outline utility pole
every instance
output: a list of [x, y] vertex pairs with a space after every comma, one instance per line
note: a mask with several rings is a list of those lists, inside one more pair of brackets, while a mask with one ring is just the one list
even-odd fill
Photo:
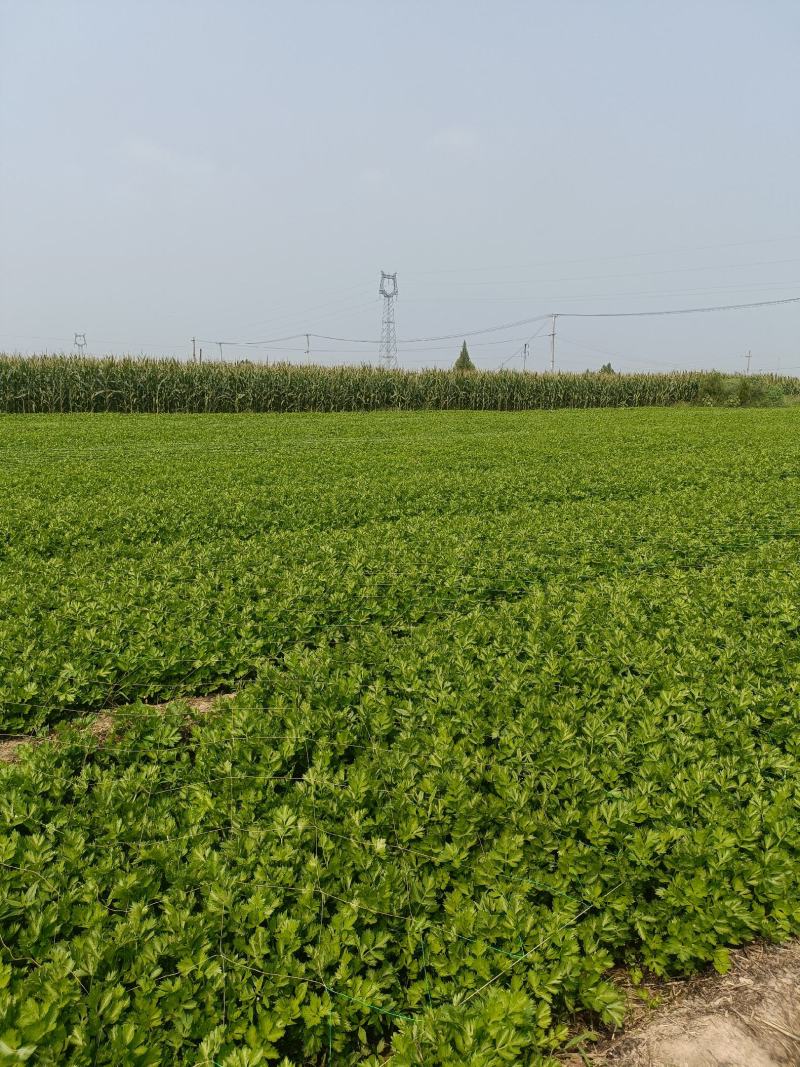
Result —
[[192, 339], [192, 361], [195, 362], [196, 360], [196, 339], [194, 336]]
[[218, 342], [220, 362], [223, 362], [223, 353], [222, 342]]
[[309, 363], [310, 361], [310, 335], [306, 332], [306, 349], [305, 354], [306, 362]]
[[202, 347], [200, 347], [199, 352], [199, 363], [202, 364], [203, 352]]
[[555, 349], [556, 327], [557, 314], [552, 314], [552, 326], [550, 335], [551, 343], [550, 349], [551, 351], [551, 373], [555, 373]]
[[379, 350], [379, 362], [387, 369], [397, 367], [397, 348], [394, 309], [394, 302], [398, 294], [397, 273], [391, 274], [381, 271], [381, 279], [378, 294], [384, 298], [380, 345]]
[[751, 350], [748, 350], [746, 359], [747, 359], [746, 369], [746, 373], [749, 377], [750, 372], [751, 354]]
[[529, 343], [525, 341], [523, 348], [523, 373], [527, 372], [526, 371], [528, 352], [529, 354]]

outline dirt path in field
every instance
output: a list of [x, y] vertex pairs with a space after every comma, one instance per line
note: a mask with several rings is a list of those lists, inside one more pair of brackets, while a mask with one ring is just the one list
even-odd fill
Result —
[[[71, 725], [85, 731], [86, 735], [102, 743], [112, 731], [115, 714], [132, 705], [121, 705], [118, 707], [102, 711], [92, 716], [87, 713], [73, 720], [64, 720]], [[21, 750], [26, 746], [48, 743], [58, 738], [54, 732], [38, 737], [19, 736], [0, 741], [0, 762], [14, 762], [19, 756]], [[168, 702], [155, 704], [147, 704], [143, 706], [156, 710], [162, 710], [172, 703], [183, 703], [195, 712], [206, 713], [219, 701], [232, 699], [237, 693], [232, 692], [209, 696], [191, 697], [180, 697]]]
[[709, 974], [688, 980], [645, 984], [644, 992], [661, 1003], [649, 1009], [631, 985], [621, 978], [620, 983], [629, 996], [630, 1014], [624, 1030], [585, 1047], [583, 1054], [564, 1057], [565, 1067], [727, 1067], [798, 1067], [800, 1063], [800, 941], [793, 941], [781, 946], [759, 944], [731, 951], [731, 969], [727, 975]]

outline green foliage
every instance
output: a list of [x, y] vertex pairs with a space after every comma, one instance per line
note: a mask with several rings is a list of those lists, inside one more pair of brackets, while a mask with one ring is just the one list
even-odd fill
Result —
[[466, 341], [463, 341], [460, 353], [453, 367], [454, 371], [458, 372], [475, 371], [476, 369], [469, 354]]
[[[454, 370], [403, 371], [363, 366], [324, 367], [286, 364], [258, 365], [246, 360], [236, 363], [198, 363], [138, 358], [89, 358], [70, 356], [17, 357], [0, 355], [0, 413], [67, 413], [90, 412], [139, 413], [241, 413], [330, 412], [433, 409], [510, 410], [598, 407], [624, 407], [723, 402], [728, 397], [717, 372], [687, 372], [664, 374], [625, 374], [521, 373], [514, 371], [476, 371], [470, 360], [469, 375], [460, 371], [464, 349]], [[781, 396], [800, 396], [800, 379], [755, 376], [747, 381], [779, 390]]]
[[[619, 1026], [624, 1006], [608, 975], [616, 962], [667, 975], [728, 966], [727, 945], [800, 933], [800, 786], [797, 521], [800, 411], [656, 411], [253, 418], [0, 419], [0, 680], [6, 731], [60, 721], [55, 742], [28, 747], [17, 764], [0, 766], [0, 1062], [54, 1065], [371, 1065], [440, 1065], [551, 1064], [576, 1014]], [[214, 688], [241, 685], [240, 696], [202, 715], [177, 702], [161, 711], [136, 703], [116, 714], [113, 734], [99, 742], [68, 709]]]
[[601, 366], [599, 373], [604, 374], [613, 374], [615, 373], [612, 366], [609, 361]]
[[771, 407], [782, 406], [788, 399], [797, 395], [800, 390], [800, 384], [794, 379], [772, 375], [748, 376], [724, 376], [716, 372], [705, 377], [698, 395], [699, 402], [707, 406], [713, 405], [732, 407], [750, 406], [757, 407]]

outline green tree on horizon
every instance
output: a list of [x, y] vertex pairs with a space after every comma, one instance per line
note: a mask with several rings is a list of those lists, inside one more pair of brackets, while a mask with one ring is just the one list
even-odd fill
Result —
[[469, 355], [466, 342], [464, 339], [460, 353], [453, 367], [453, 370], [458, 371], [472, 371], [476, 370], [475, 366], [472, 361]]

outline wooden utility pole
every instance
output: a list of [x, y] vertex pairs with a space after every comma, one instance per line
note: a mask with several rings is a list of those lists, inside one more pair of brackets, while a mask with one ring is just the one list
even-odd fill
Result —
[[555, 369], [555, 349], [556, 327], [557, 314], [552, 314], [552, 326], [550, 335], [551, 343], [550, 350], [551, 348], [551, 373], [554, 373]]

